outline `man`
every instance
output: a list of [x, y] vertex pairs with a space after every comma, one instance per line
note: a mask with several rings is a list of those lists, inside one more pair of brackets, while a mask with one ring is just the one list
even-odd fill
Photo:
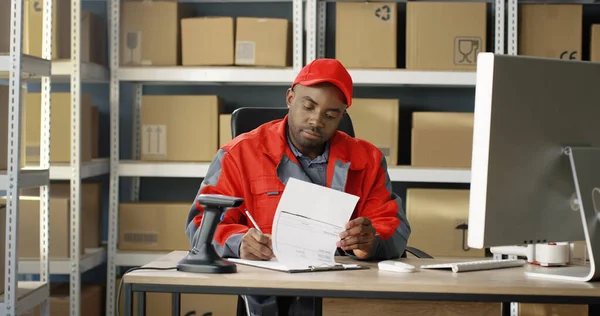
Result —
[[[270, 260], [273, 256], [270, 234], [277, 205], [288, 179], [292, 177], [350, 193], [360, 197], [358, 204], [338, 243], [338, 253], [348, 255], [359, 260], [381, 260], [399, 257], [404, 252], [410, 233], [410, 228], [401, 205], [401, 199], [393, 193], [387, 170], [386, 161], [381, 151], [366, 141], [351, 137], [337, 129], [347, 108], [352, 105], [352, 80], [348, 72], [339, 61], [332, 59], [317, 59], [303, 68], [286, 94], [286, 102], [289, 109], [288, 114], [284, 119], [267, 123], [248, 133], [240, 135], [222, 147], [216, 155], [199, 190], [198, 194], [222, 194], [244, 198], [244, 204], [239, 208], [229, 210], [224, 216], [215, 233], [214, 247], [221, 256], [257, 260]], [[296, 315], [301, 312], [312, 311], [312, 300], [298, 299], [287, 301], [270, 297], [245, 297], [251, 315]], [[191, 241], [201, 222], [202, 208], [197, 202], [191, 208], [186, 224], [186, 232]], [[245, 214], [245, 209], [251, 214], [262, 232], [255, 228]]]

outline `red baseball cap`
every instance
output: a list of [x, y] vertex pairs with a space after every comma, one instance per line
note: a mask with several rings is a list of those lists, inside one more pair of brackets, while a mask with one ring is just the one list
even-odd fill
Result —
[[347, 103], [348, 108], [352, 104], [353, 86], [352, 78], [342, 63], [335, 59], [323, 58], [319, 59], [316, 59], [303, 67], [292, 84], [292, 88], [297, 84], [308, 86], [320, 83], [327, 82], [336, 86], [344, 93]]

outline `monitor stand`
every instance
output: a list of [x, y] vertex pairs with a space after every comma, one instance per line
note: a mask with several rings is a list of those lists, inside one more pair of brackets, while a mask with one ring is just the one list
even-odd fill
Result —
[[577, 201], [573, 205], [578, 208], [581, 215], [584, 233], [589, 259], [589, 265], [581, 266], [575, 265], [571, 265], [564, 267], [557, 267], [537, 269], [525, 272], [526, 276], [540, 278], [570, 281], [581, 281], [585, 282], [600, 279], [600, 271], [597, 266], [597, 261], [594, 256], [600, 253], [600, 209], [600, 148], [586, 147], [566, 147], [564, 151], [569, 158], [575, 186], [576, 196]]

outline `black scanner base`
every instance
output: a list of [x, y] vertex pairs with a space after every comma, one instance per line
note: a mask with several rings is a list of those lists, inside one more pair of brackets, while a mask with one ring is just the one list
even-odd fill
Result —
[[237, 267], [234, 263], [221, 258], [216, 252], [212, 243], [216, 229], [221, 219], [224, 212], [228, 209], [234, 207], [239, 207], [243, 202], [242, 198], [211, 194], [202, 194], [198, 196], [198, 203], [203, 206], [204, 212], [199, 229], [195, 233], [192, 243], [193, 247], [183, 259], [178, 262], [177, 271], [197, 273], [237, 273]]
[[178, 263], [177, 268], [178, 271], [196, 273], [211, 273], [215, 274], [230, 273], [237, 273], [237, 267], [234, 263], [220, 258], [213, 261], [209, 261], [201, 259], [194, 259], [194, 255], [190, 253]]

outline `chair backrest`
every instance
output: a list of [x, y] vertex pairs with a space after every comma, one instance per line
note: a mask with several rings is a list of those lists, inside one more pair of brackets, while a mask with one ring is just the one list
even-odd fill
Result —
[[[232, 137], [234, 138], [241, 134], [248, 132], [256, 128], [265, 123], [275, 120], [284, 118], [288, 113], [288, 107], [243, 107], [237, 109], [232, 113], [231, 122], [231, 129]], [[339, 125], [338, 130], [345, 132], [351, 137], [355, 137], [352, 121], [347, 113], [345, 113]]]

